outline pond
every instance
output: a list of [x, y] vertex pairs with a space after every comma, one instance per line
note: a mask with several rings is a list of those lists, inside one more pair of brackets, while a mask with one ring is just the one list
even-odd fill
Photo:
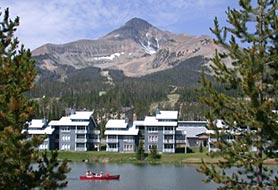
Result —
[[[73, 162], [69, 164], [72, 170], [68, 175], [67, 179], [69, 183], [67, 189], [74, 190], [143, 190], [201, 190], [208, 190], [215, 189], [216, 185], [214, 184], [206, 184], [201, 181], [204, 179], [204, 175], [197, 172], [196, 170], [198, 166], [190, 165], [181, 166], [169, 165], [147, 165], [125, 164], [105, 164], [79, 163]], [[79, 175], [85, 175], [86, 170], [91, 170], [89, 171], [96, 172], [103, 171], [103, 173], [108, 172], [112, 175], [120, 174], [120, 180], [101, 181], [95, 180], [91, 180], [87, 181], [79, 180]]]

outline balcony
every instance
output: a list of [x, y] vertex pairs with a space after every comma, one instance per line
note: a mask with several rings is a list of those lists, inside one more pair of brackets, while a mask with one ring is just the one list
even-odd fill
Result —
[[83, 138], [77, 138], [76, 137], [75, 142], [82, 143], [86, 143], [87, 141], [87, 139]]
[[106, 148], [106, 151], [109, 152], [118, 152], [120, 150], [117, 148]]
[[163, 134], [175, 134], [175, 131], [173, 130], [163, 130]]
[[74, 150], [79, 151], [87, 151], [87, 148], [85, 147], [76, 147], [76, 149]]
[[124, 139], [123, 142], [128, 143], [134, 143], [134, 139]]
[[75, 133], [78, 134], [87, 134], [87, 130], [75, 130]]
[[148, 131], [148, 134], [153, 134], [158, 133], [158, 131]]
[[175, 140], [173, 139], [163, 139], [163, 143], [165, 143], [174, 144], [175, 142]]
[[170, 149], [164, 148], [163, 149], [163, 153], [175, 153], [175, 149], [173, 148], [168, 148]]

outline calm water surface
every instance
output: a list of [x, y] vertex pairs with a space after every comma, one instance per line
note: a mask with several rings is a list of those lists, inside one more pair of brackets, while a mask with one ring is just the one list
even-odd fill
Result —
[[[71, 171], [68, 175], [67, 179], [69, 183], [67, 189], [72, 190], [208, 190], [215, 189], [216, 186], [212, 184], [204, 184], [201, 180], [205, 177], [196, 171], [197, 166], [185, 165], [187, 166], [159, 165], [146, 165], [124, 164], [101, 164], [79, 163], [74, 163], [70, 163]], [[79, 180], [79, 175], [84, 175], [86, 170], [91, 170], [89, 171], [96, 172], [103, 171], [104, 174], [107, 170], [111, 175], [116, 174], [120, 174], [120, 180], [100, 181], [95, 180], [89, 181], [83, 181]]]

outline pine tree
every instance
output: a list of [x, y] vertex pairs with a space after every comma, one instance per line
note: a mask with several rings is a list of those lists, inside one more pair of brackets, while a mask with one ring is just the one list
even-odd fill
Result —
[[[0, 21], [0, 189], [32, 189], [36, 188], [43, 189], [54, 189], [66, 187], [66, 174], [69, 170], [66, 159], [62, 163], [58, 163], [57, 152], [52, 152], [49, 160], [46, 152], [40, 156], [36, 149], [44, 140], [40, 137], [35, 137], [27, 141], [27, 134], [21, 132], [25, 124], [32, 116], [34, 112], [34, 103], [26, 98], [23, 94], [34, 87], [34, 80], [36, 76], [35, 64], [31, 57], [31, 51], [24, 49], [23, 45], [18, 49], [19, 43], [18, 39], [14, 37], [14, 33], [19, 25], [19, 18], [12, 20], [9, 17], [9, 9], [6, 9], [3, 15], [3, 21]], [[0, 16], [2, 16], [1, 11]]]
[[[215, 43], [221, 45], [226, 48], [227, 52], [216, 52], [211, 68], [215, 78], [214, 82], [207, 80], [203, 73], [201, 81], [203, 86], [200, 91], [202, 94], [201, 101], [208, 105], [210, 110], [207, 115], [209, 122], [209, 128], [216, 132], [213, 136], [215, 139], [214, 145], [219, 149], [218, 153], [224, 158], [216, 164], [209, 165], [204, 162], [198, 170], [206, 175], [206, 182], [213, 181], [221, 185], [217, 189], [277, 189], [278, 182], [278, 178], [273, 176], [273, 171], [264, 165], [265, 160], [271, 158], [278, 158], [275, 153], [278, 149], [278, 114], [272, 110], [277, 109], [278, 75], [278, 20], [277, 13], [278, 5], [277, 0], [258, 0], [256, 2], [249, 0], [239, 0], [240, 10], [232, 9], [229, 8], [227, 12], [228, 27], [220, 27], [217, 18], [215, 20], [215, 27], [211, 30], [216, 36]], [[215, 82], [225, 85], [227, 93], [221, 93], [215, 90], [214, 86]], [[218, 128], [215, 122], [217, 119], [221, 119], [225, 128]], [[227, 95], [229, 91], [234, 91], [238, 92], [236, 96]], [[228, 58], [232, 59], [230, 67], [227, 63]], [[234, 138], [234, 140], [226, 140], [229, 136]]]
[[199, 152], [202, 153], [203, 151], [203, 143], [201, 141], [199, 147]]
[[140, 140], [139, 143], [138, 148], [136, 154], [137, 161], [138, 160], [144, 160], [145, 159], [145, 155], [143, 140]]
[[157, 151], [157, 146], [152, 146], [150, 150], [150, 158], [155, 159], [159, 159], [160, 157], [160, 156]]

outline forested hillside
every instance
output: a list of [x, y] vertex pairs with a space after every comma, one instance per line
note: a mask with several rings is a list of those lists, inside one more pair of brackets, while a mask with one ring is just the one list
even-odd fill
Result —
[[[36, 88], [28, 94], [32, 98], [38, 100], [37, 113], [37, 117], [42, 117], [45, 110], [48, 119], [57, 119], [62, 115], [66, 107], [78, 109], [86, 109], [90, 110], [94, 109], [97, 114], [106, 114], [110, 113], [116, 117], [121, 117], [116, 113], [120, 113], [121, 107], [133, 107], [138, 120], [143, 119], [145, 115], [150, 114], [150, 105], [156, 101], [161, 109], [179, 110], [181, 119], [202, 119], [204, 109], [200, 104], [196, 102], [196, 94], [195, 89], [199, 86], [198, 82], [202, 65], [208, 61], [202, 57], [195, 57], [182, 62], [177, 62], [175, 67], [138, 78], [133, 78], [124, 76], [123, 72], [118, 70], [106, 70], [104, 71], [99, 68], [92, 67], [84, 69], [74, 70], [66, 75], [69, 76], [62, 82], [58, 81], [54, 78], [47, 80], [43, 78], [38, 82]], [[159, 102], [167, 100], [168, 94], [178, 94], [179, 98], [174, 107], [167, 105], [159, 104]]]

